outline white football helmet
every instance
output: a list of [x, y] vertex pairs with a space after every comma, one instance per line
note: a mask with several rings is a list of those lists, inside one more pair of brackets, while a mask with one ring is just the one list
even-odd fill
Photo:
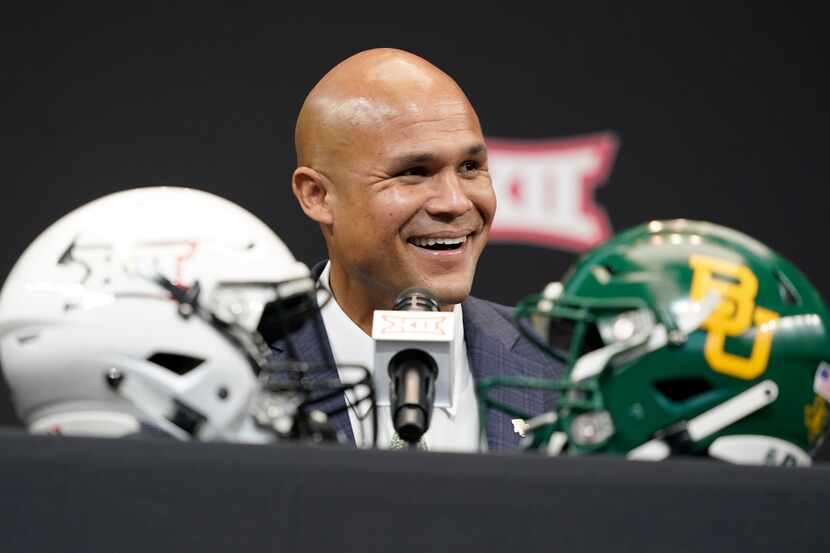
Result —
[[[272, 339], [298, 322], [307, 303], [296, 298], [313, 297], [314, 286], [306, 264], [296, 261], [286, 246], [262, 221], [234, 203], [205, 192], [181, 187], [148, 187], [113, 193], [76, 209], [49, 227], [24, 252], [9, 275], [0, 294], [0, 361], [18, 414], [32, 432], [71, 435], [120, 436], [154, 430], [182, 439], [270, 442], [270, 434], [255, 424], [250, 414], [252, 399], [258, 388], [255, 371], [269, 350], [260, 335]], [[277, 323], [285, 328], [261, 329], [260, 322], [264, 307], [288, 298], [295, 310]]]

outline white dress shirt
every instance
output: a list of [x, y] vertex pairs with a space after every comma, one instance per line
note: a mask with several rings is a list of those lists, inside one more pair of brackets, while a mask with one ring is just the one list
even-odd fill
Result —
[[[461, 304], [454, 307], [457, 319], [456, 330], [456, 344], [450, 395], [452, 401], [449, 407], [434, 408], [429, 428], [422, 439], [427, 449], [433, 451], [476, 452], [479, 445], [479, 422], [476, 396], [468, 362], [463, 326]], [[366, 334], [341, 308], [334, 297], [320, 310], [336, 364], [361, 364], [374, 373], [374, 345], [372, 337]], [[362, 447], [371, 447], [372, 425], [367, 404], [347, 410], [356, 444]], [[388, 448], [395, 434], [389, 406], [379, 406], [378, 411], [378, 447]], [[356, 371], [338, 367], [339, 378], [344, 382], [354, 381], [359, 376]], [[320, 284], [330, 291], [330, 261], [324, 269], [319, 280]], [[354, 395], [347, 392], [346, 399], [351, 405], [354, 401]]]

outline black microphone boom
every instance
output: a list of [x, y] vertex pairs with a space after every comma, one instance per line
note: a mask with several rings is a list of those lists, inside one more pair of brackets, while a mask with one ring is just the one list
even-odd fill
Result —
[[[394, 428], [401, 438], [414, 447], [429, 427], [435, 396], [435, 384], [438, 374], [437, 364], [430, 354], [422, 350], [410, 348], [399, 352], [393, 356], [388, 365], [390, 380], [390, 402]], [[399, 294], [395, 303], [395, 310], [406, 311], [438, 311], [438, 302], [429, 291], [421, 288], [409, 288]]]

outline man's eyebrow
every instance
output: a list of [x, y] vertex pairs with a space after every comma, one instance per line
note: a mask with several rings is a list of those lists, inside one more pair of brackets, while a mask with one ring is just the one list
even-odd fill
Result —
[[401, 166], [408, 166], [413, 165], [428, 164], [436, 160], [437, 156], [430, 153], [413, 153], [409, 154], [405, 154], [395, 158], [392, 160], [393, 164]]
[[[417, 152], [415, 153], [405, 154], [392, 159], [392, 163], [396, 165], [404, 166], [426, 164], [436, 161], [439, 158], [435, 154], [427, 152], [421, 153]], [[478, 143], [471, 146], [464, 151], [464, 156], [475, 157], [480, 155], [486, 152], [486, 146], [482, 143]]]
[[474, 157], [486, 153], [486, 147], [484, 143], [479, 143], [471, 146], [466, 152], [466, 156]]

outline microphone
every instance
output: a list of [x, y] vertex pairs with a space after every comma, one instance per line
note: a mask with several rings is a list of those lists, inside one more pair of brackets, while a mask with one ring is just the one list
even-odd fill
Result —
[[[388, 369], [390, 380], [390, 397], [393, 426], [400, 437], [411, 444], [416, 444], [429, 427], [434, 403], [435, 381], [438, 374], [438, 368], [432, 356], [420, 349], [405, 349], [395, 354], [389, 362]], [[400, 293], [395, 302], [394, 311], [438, 312], [438, 303], [428, 290], [417, 288], [409, 288]]]
[[[451, 405], [450, 381], [451, 371], [447, 371], [453, 357], [454, 313], [438, 312], [438, 302], [429, 291], [421, 288], [409, 288], [398, 294], [392, 311], [375, 311], [372, 332], [375, 343], [375, 379], [379, 405], [389, 404], [395, 432], [405, 441], [414, 446], [429, 428], [434, 404]], [[385, 390], [389, 398], [382, 397]], [[445, 368], [439, 373], [439, 367]]]

